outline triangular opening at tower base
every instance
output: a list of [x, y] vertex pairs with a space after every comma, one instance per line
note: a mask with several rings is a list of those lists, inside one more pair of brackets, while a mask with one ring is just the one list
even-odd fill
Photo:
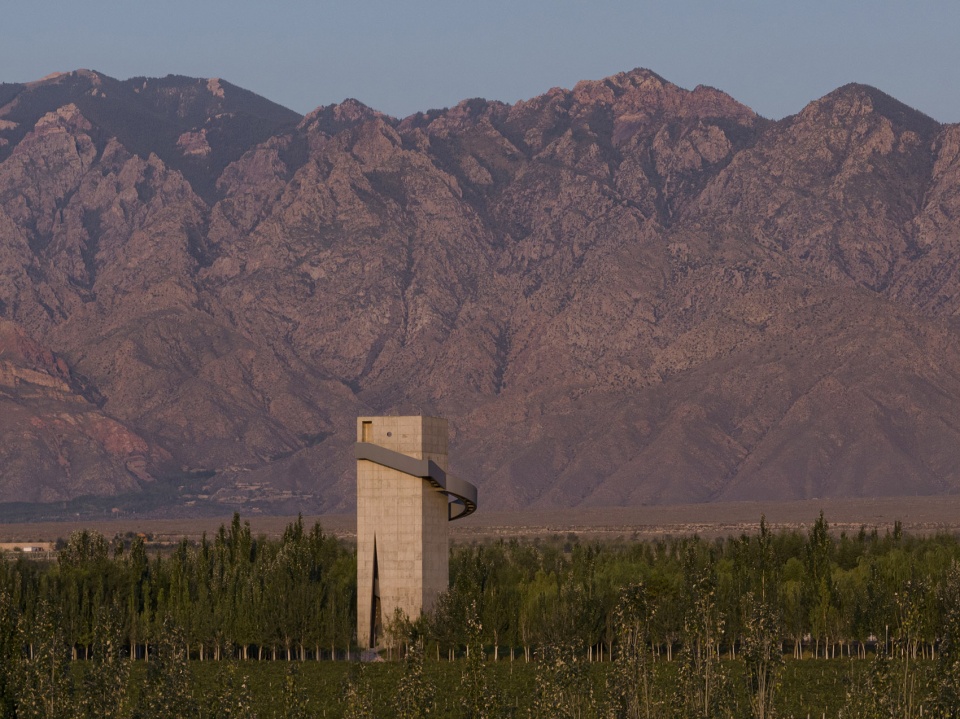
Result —
[[378, 640], [382, 633], [382, 615], [380, 593], [376, 537], [374, 537], [373, 550], [373, 576], [370, 609], [370, 625], [369, 647], [374, 648], [378, 646]]

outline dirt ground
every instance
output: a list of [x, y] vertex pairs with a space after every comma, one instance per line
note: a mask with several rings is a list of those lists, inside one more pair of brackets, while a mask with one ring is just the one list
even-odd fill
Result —
[[[833, 531], [856, 532], [862, 526], [884, 532], [900, 520], [905, 531], [918, 534], [960, 533], [960, 496], [811, 500], [787, 502], [747, 502], [619, 508], [578, 508], [563, 510], [531, 510], [524, 512], [485, 512], [481, 507], [474, 515], [451, 524], [451, 539], [455, 542], [481, 541], [493, 538], [532, 538], [573, 533], [584, 539], [647, 539], [670, 535], [724, 536], [756, 532], [762, 515], [772, 528], [807, 528], [814, 522], [822, 509]], [[130, 532], [147, 534], [155, 542], [177, 541], [181, 538], [199, 539], [205, 531], [211, 537], [221, 524], [230, 522], [230, 516], [202, 519], [140, 519], [132, 517], [103, 520], [68, 521], [28, 524], [0, 524], [0, 542], [33, 541], [53, 541], [81, 528], [97, 531], [109, 537]], [[349, 540], [356, 535], [355, 515], [304, 516], [307, 527], [319, 520], [326, 532]], [[242, 517], [250, 522], [254, 535], [278, 536], [295, 517]]]

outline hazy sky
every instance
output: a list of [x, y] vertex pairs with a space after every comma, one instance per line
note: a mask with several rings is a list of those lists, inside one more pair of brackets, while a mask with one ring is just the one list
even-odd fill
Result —
[[0, 0], [0, 81], [29, 81], [53, 72], [89, 67], [118, 78], [180, 74], [201, 77], [219, 76], [301, 112], [351, 97], [395, 116], [454, 104], [463, 98], [482, 97], [510, 102], [538, 95], [555, 86], [572, 87], [578, 80], [598, 78], [642, 66], [685, 88], [706, 84], [722, 89], [767, 117], [778, 118], [798, 111], [808, 102], [852, 80], [873, 85], [943, 122], [960, 122], [960, 4], [957, 0], [867, 1], [831, 0], [676, 0], [660, 2], [597, 0], [399, 0], [385, 1], [259, 0], [56, 0], [34, 4]]

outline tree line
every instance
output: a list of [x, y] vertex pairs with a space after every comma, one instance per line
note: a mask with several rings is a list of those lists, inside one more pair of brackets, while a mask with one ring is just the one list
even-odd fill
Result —
[[[852, 693], [845, 716], [913, 716], [924, 705], [928, 716], [960, 716], [960, 542], [954, 535], [910, 536], [900, 530], [832, 534], [822, 513], [809, 531], [770, 531], [763, 521], [757, 534], [711, 540], [692, 537], [597, 543], [582, 543], [574, 536], [529, 542], [513, 540], [455, 546], [451, 552], [451, 586], [428, 615], [413, 619], [398, 614], [386, 621], [388, 643], [403, 660], [404, 672], [396, 692], [408, 705], [398, 716], [429, 714], [430, 690], [423, 684], [423, 662], [456, 658], [463, 667], [464, 716], [498, 716], [495, 688], [488, 687], [484, 667], [506, 661], [532, 662], [536, 668], [531, 716], [673, 716], [753, 716], [764, 719], [775, 714], [785, 656], [813, 660], [847, 657], [864, 659], [864, 694]], [[21, 556], [0, 566], [0, 716], [112, 716], [102, 705], [113, 692], [123, 698], [111, 706], [132, 706], [127, 690], [130, 659], [143, 661], [154, 680], [137, 696], [138, 716], [165, 716], [147, 710], [166, 701], [194, 702], [194, 716], [204, 715], [187, 689], [189, 661], [225, 660], [222, 702], [244, 704], [245, 679], [234, 667], [245, 660], [312, 660], [356, 657], [356, 561], [353, 547], [297, 520], [277, 540], [255, 537], [237, 515], [213, 537], [150, 555], [142, 538], [109, 540], [93, 532], [76, 532], [65, 541], [53, 563]], [[364, 707], [362, 683], [349, 685], [344, 696]], [[606, 682], [600, 690], [591, 679], [590, 667], [601, 667]], [[928, 683], [929, 667], [935, 667], [936, 683]]]
[[484, 628], [483, 642], [495, 659], [518, 651], [527, 660], [536, 646], [556, 642], [577, 644], [591, 661], [612, 659], [617, 641], [617, 619], [625, 588], [640, 584], [652, 608], [647, 640], [656, 655], [670, 661], [679, 645], [695, 583], [709, 591], [719, 627], [713, 640], [717, 651], [734, 660], [748, 643], [750, 611], [762, 597], [772, 613], [777, 645], [795, 658], [865, 657], [878, 647], [908, 651], [913, 658], [934, 658], [942, 639], [948, 571], [960, 558], [960, 543], [955, 535], [905, 536], [899, 523], [887, 534], [862, 528], [856, 534], [833, 536], [822, 513], [809, 531], [771, 531], [763, 521], [757, 534], [706, 541], [697, 537], [611, 543], [581, 543], [572, 536], [566, 541], [524, 543], [512, 541], [454, 547], [451, 556], [451, 587], [431, 617], [431, 640], [447, 655], [458, 649], [470, 606], [476, 603]]
[[120, 537], [108, 540], [96, 532], [80, 531], [70, 535], [53, 563], [34, 562], [22, 555], [14, 562], [0, 562], [0, 591], [7, 595], [20, 625], [36, 626], [42, 606], [53, 607], [73, 659], [87, 659], [97, 638], [99, 618], [105, 613], [117, 619], [120, 640], [131, 658], [149, 660], [169, 621], [176, 625], [185, 637], [188, 657], [203, 661], [235, 655], [241, 659], [312, 658], [330, 657], [350, 651], [355, 627], [356, 553], [335, 538], [323, 533], [319, 523], [307, 532], [301, 518], [287, 527], [279, 541], [252, 537], [250, 526], [235, 515], [230, 526], [221, 526], [215, 537], [195, 543], [184, 540], [172, 551], [149, 556], [143, 537], [137, 536], [129, 544]]

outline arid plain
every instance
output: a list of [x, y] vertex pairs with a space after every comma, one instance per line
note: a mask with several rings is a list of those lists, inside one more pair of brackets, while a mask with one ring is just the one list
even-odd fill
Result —
[[[787, 502], [740, 502], [620, 508], [594, 508], [574, 510], [536, 510], [525, 512], [480, 512], [451, 525], [451, 539], [454, 543], [515, 538], [526, 541], [573, 533], [585, 540], [651, 539], [664, 536], [697, 535], [704, 537], [720, 537], [757, 532], [761, 516], [774, 529], [806, 529], [814, 523], [822, 509], [833, 532], [858, 532], [861, 527], [881, 532], [892, 531], [898, 520], [906, 532], [922, 535], [960, 532], [960, 496], [860, 499], [810, 500]], [[0, 524], [0, 542], [29, 541], [53, 541], [81, 529], [96, 531], [108, 537], [129, 532], [146, 534], [157, 544], [200, 539], [204, 533], [212, 537], [221, 525], [230, 523], [230, 516], [195, 519], [141, 519], [130, 517], [114, 519]], [[303, 517], [308, 526], [318, 521], [326, 532], [347, 540], [355, 538], [356, 520], [352, 513]], [[250, 523], [253, 534], [274, 538], [280, 536], [287, 525], [296, 520], [296, 516], [265, 516], [253, 515], [241, 518]]]

